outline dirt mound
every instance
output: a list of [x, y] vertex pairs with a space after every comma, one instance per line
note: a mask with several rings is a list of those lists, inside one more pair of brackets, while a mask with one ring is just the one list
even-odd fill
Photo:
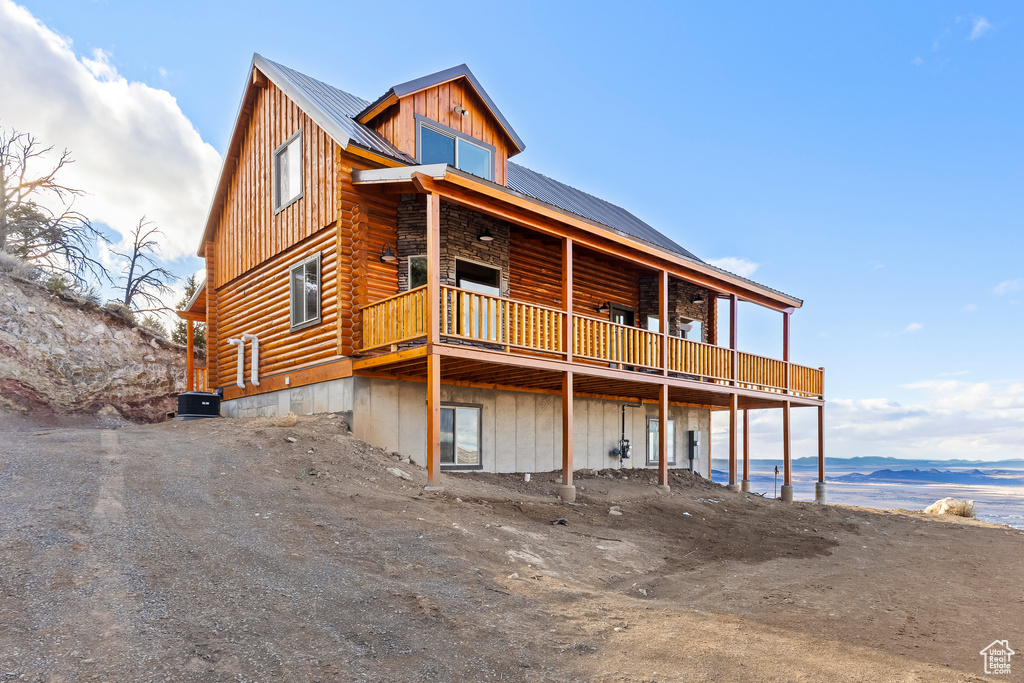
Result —
[[0, 422], [20, 422], [40, 424], [72, 424], [90, 415], [109, 422], [110, 415], [98, 415], [101, 410], [115, 410], [118, 417], [137, 422], [159, 421], [176, 408], [175, 395], [185, 387], [186, 358], [185, 350], [93, 304], [50, 291], [39, 285], [0, 273]]
[[734, 491], [686, 473], [673, 473], [670, 492], [659, 492], [649, 471], [582, 473], [575, 505], [557, 500], [558, 475], [443, 474], [444, 492], [426, 493], [426, 471], [352, 437], [338, 416], [310, 416], [293, 420], [212, 419], [116, 429], [0, 432], [0, 514], [0, 678], [35, 680], [607, 681], [984, 680], [979, 651], [995, 639], [1022, 639], [1020, 597], [1008, 580], [1024, 560], [1024, 533], [962, 518], [951, 524], [923, 513], [897, 514], [807, 503], [784, 503]]

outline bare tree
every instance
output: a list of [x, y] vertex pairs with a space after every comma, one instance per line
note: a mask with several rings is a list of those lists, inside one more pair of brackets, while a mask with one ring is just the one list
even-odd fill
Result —
[[130, 254], [110, 250], [127, 261], [121, 276], [117, 278], [119, 292], [123, 291], [121, 302], [132, 310], [147, 311], [172, 310], [163, 303], [161, 297], [170, 293], [169, 284], [177, 280], [173, 273], [157, 264], [153, 256], [158, 245], [157, 236], [163, 234], [153, 222], [149, 221], [143, 216], [130, 235], [132, 241]]
[[74, 208], [75, 200], [84, 193], [59, 183], [58, 176], [61, 170], [72, 161], [68, 149], [60, 154], [56, 162], [40, 171], [36, 170], [53, 148], [42, 147], [34, 136], [0, 127], [0, 240], [0, 251], [6, 251], [69, 280], [72, 285], [81, 288], [87, 287], [86, 278], [90, 275], [99, 280], [111, 280], [102, 264], [92, 256], [94, 247], [100, 242], [109, 242], [103, 233], [93, 227], [88, 219]]

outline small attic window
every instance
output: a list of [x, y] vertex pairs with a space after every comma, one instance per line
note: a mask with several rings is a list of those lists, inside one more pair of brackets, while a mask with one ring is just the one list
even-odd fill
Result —
[[303, 179], [302, 137], [301, 129], [274, 151], [274, 199], [275, 213], [279, 212], [302, 197], [303, 191], [302, 183]]
[[459, 132], [437, 123], [418, 116], [418, 159], [420, 164], [445, 163], [466, 172], [488, 180], [493, 180], [494, 154], [494, 147], [473, 139]]

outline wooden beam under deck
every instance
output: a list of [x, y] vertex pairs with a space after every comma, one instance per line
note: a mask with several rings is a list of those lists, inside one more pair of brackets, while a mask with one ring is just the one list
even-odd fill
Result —
[[[463, 345], [441, 343], [431, 346], [432, 352], [444, 357], [441, 383], [487, 388], [561, 394], [563, 372], [574, 372], [574, 394], [579, 397], [642, 400], [654, 403], [660, 400], [659, 386], [663, 383], [668, 386], [669, 402], [674, 405], [700, 406], [713, 410], [729, 410], [731, 394], [737, 395], [737, 409], [765, 409], [780, 408], [787, 399], [794, 407], [824, 405], [822, 400], [731, 386], [723, 384], [651, 373], [617, 369], [595, 364], [540, 358], [525, 354], [511, 354]], [[401, 380], [425, 381], [427, 373], [427, 346], [422, 345], [376, 356], [354, 360], [352, 370], [355, 375]]]

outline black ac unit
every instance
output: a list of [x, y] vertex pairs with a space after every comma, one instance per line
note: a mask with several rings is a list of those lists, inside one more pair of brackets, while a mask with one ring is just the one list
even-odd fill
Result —
[[220, 395], [215, 393], [195, 392], [186, 392], [178, 394], [178, 409], [176, 419], [182, 420], [220, 417]]

